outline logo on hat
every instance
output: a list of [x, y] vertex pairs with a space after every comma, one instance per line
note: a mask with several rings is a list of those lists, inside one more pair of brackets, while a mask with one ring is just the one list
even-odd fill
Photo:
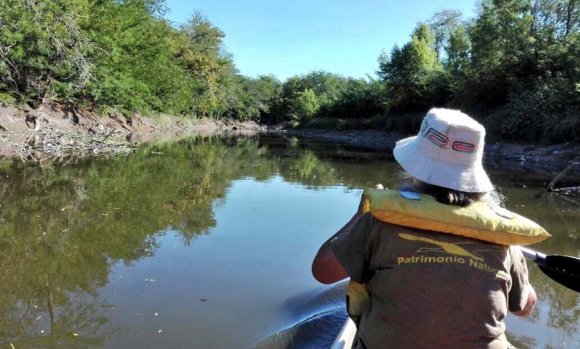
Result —
[[454, 141], [453, 146], [452, 144], [452, 149], [456, 151], [463, 152], [468, 152], [470, 153], [475, 151], [476, 147], [474, 144], [466, 142], [458, 141]]
[[448, 137], [446, 136], [442, 133], [432, 128], [429, 128], [424, 135], [425, 139], [426, 138], [432, 143], [442, 148], [445, 148], [448, 143]]
[[[428, 126], [428, 121], [424, 120], [421, 127], [421, 132], [425, 138], [435, 145], [442, 148], [447, 148], [449, 141], [449, 137], [433, 128]], [[468, 142], [460, 141], [454, 141], [451, 148], [456, 151], [461, 152], [466, 152], [470, 153], [475, 151], [476, 145]]]
[[435, 108], [430, 110], [424, 118], [419, 132], [416, 136], [403, 139], [398, 141], [393, 151], [396, 160], [410, 175], [423, 182], [447, 188], [468, 192], [486, 192], [494, 188], [482, 165], [483, 149], [485, 128], [475, 120], [463, 113], [457, 110]]

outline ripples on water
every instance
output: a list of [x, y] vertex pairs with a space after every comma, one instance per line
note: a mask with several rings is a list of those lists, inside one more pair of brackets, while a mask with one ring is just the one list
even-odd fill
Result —
[[255, 349], [277, 349], [281, 348], [296, 349], [303, 348], [305, 349], [328, 348], [332, 343], [338, 334], [347, 317], [345, 306], [344, 297], [346, 290], [346, 282], [341, 282], [329, 288], [324, 288], [320, 291], [314, 293], [308, 292], [299, 296], [291, 298], [286, 302], [287, 308], [294, 313], [298, 322], [290, 324], [289, 327], [274, 334], [257, 344]]

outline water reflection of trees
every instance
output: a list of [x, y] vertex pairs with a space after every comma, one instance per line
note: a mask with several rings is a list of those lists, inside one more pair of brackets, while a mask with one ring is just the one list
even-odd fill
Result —
[[577, 218], [580, 214], [580, 205], [559, 194], [546, 192], [547, 184], [552, 178], [548, 175], [531, 174], [535, 181], [526, 181], [525, 175], [520, 174], [514, 178], [510, 172], [492, 173], [492, 178], [496, 184], [500, 186], [507, 198], [506, 205], [509, 209], [531, 218], [543, 226], [554, 236], [535, 247], [550, 253], [580, 255], [580, 245], [577, 241], [580, 237], [580, 227], [576, 224]]
[[[112, 267], [120, 262], [128, 264], [155, 254], [159, 234], [170, 229], [178, 231], [184, 243], [188, 244], [201, 234], [206, 234], [215, 226], [214, 207], [224, 199], [233, 180], [250, 177], [261, 181], [280, 175], [287, 182], [300, 183], [310, 188], [340, 185], [350, 188], [360, 188], [380, 182], [392, 187], [396, 180], [393, 174], [397, 169], [396, 164], [387, 162], [383, 154], [363, 153], [345, 149], [329, 150], [329, 146], [304, 148], [301, 143], [291, 140], [266, 141], [248, 138], [197, 138], [170, 144], [151, 145], [127, 157], [85, 162], [71, 166], [40, 169], [16, 162], [0, 168], [0, 262], [0, 344], [13, 343], [15, 347], [76, 347], [99, 346], [113, 330], [108, 322], [106, 306], [99, 297], [99, 289], [106, 284]], [[554, 326], [568, 330], [565, 323], [575, 324], [574, 316], [578, 316], [577, 297], [562, 295], [560, 290], [549, 283], [538, 285], [539, 294], [553, 304], [554, 314], [550, 316]], [[529, 200], [516, 191], [509, 203], [529, 205]], [[564, 218], [570, 225], [573, 220], [565, 213]], [[522, 212], [533, 217], [539, 212]]]
[[331, 143], [301, 142], [295, 139], [291, 138], [286, 140], [276, 139], [273, 147], [272, 140], [268, 138], [268, 155], [275, 158], [279, 166], [280, 175], [287, 181], [302, 184], [312, 189], [316, 189], [320, 187], [342, 185], [348, 188], [357, 188], [373, 186], [380, 182], [392, 188], [395, 184], [398, 167], [395, 163], [387, 161], [389, 155], [383, 152], [371, 152], [360, 149], [351, 149]]
[[215, 225], [213, 214], [213, 204], [224, 197], [232, 180], [244, 175], [263, 153], [255, 141], [239, 140], [231, 147], [219, 140], [200, 139], [182, 142], [178, 145], [157, 145], [144, 149], [129, 157], [87, 162], [63, 168], [58, 166], [42, 169], [14, 162], [0, 170], [0, 174], [4, 179], [0, 189], [0, 343], [11, 343], [16, 347], [84, 347], [101, 344], [111, 329], [98, 296], [98, 289], [106, 284], [112, 267], [119, 262], [130, 263], [153, 254], [157, 245], [156, 234], [169, 228], [179, 231], [186, 244]]
[[[492, 173], [492, 180], [502, 188], [507, 198], [506, 206], [510, 209], [532, 219], [542, 225], [551, 233], [552, 237], [539, 244], [530, 247], [549, 254], [580, 256], [580, 245], [577, 241], [580, 237], [580, 231], [577, 225], [577, 221], [580, 214], [580, 206], [555, 194], [547, 193], [545, 188], [551, 179], [550, 175], [531, 174], [529, 180], [523, 174], [514, 175], [510, 172]], [[548, 306], [547, 314], [536, 312], [534, 320], [562, 332], [562, 336], [574, 338], [577, 334], [580, 316], [580, 295], [558, 284], [542, 273], [533, 263], [529, 263], [531, 281], [537, 291], [539, 300]]]
[[189, 244], [200, 234], [205, 234], [216, 224], [213, 214], [213, 207], [224, 199], [232, 180], [249, 177], [265, 180], [278, 174], [294, 182], [302, 182], [310, 186], [343, 184], [333, 167], [320, 160], [313, 152], [302, 150], [281, 162], [278, 154], [270, 152], [255, 139], [237, 139], [198, 138], [171, 144], [151, 145], [128, 157], [83, 162], [73, 166], [40, 168], [14, 162], [3, 167], [0, 172], [4, 180], [0, 188], [1, 203], [0, 214], [0, 342], [11, 343], [16, 347], [83, 347], [101, 344], [112, 330], [97, 291], [107, 283], [111, 267], [120, 262], [130, 264], [155, 253], [158, 233], [170, 229], [178, 231], [184, 243]]

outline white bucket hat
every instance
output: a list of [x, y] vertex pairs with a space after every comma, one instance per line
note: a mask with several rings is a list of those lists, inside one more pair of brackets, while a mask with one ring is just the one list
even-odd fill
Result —
[[394, 157], [404, 170], [417, 179], [426, 183], [465, 192], [488, 192], [494, 188], [482, 165], [485, 131], [483, 126], [467, 115], [457, 110], [435, 108], [430, 110], [424, 118], [418, 135], [398, 141], [393, 151]]

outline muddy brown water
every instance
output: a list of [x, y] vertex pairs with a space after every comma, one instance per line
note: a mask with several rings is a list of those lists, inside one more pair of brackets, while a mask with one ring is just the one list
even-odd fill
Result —
[[[310, 263], [320, 244], [348, 219], [356, 208], [362, 188], [380, 183], [393, 187], [399, 169], [387, 154], [287, 138], [263, 137], [241, 138], [190, 138], [173, 144], [149, 145], [126, 157], [88, 160], [61, 165], [32, 166], [17, 161], [1, 163], [0, 168], [0, 348], [323, 348], [333, 338], [344, 318], [343, 283], [329, 286], [319, 285], [310, 274]], [[507, 197], [506, 206], [543, 224], [554, 237], [533, 247], [546, 253], [580, 255], [579, 206], [576, 199], [543, 192], [551, 176], [490, 166], [490, 176]], [[548, 279], [534, 265], [530, 265], [531, 278], [539, 297], [539, 307], [530, 318], [507, 317], [509, 339], [520, 348], [577, 348], [580, 341], [580, 296]]]

